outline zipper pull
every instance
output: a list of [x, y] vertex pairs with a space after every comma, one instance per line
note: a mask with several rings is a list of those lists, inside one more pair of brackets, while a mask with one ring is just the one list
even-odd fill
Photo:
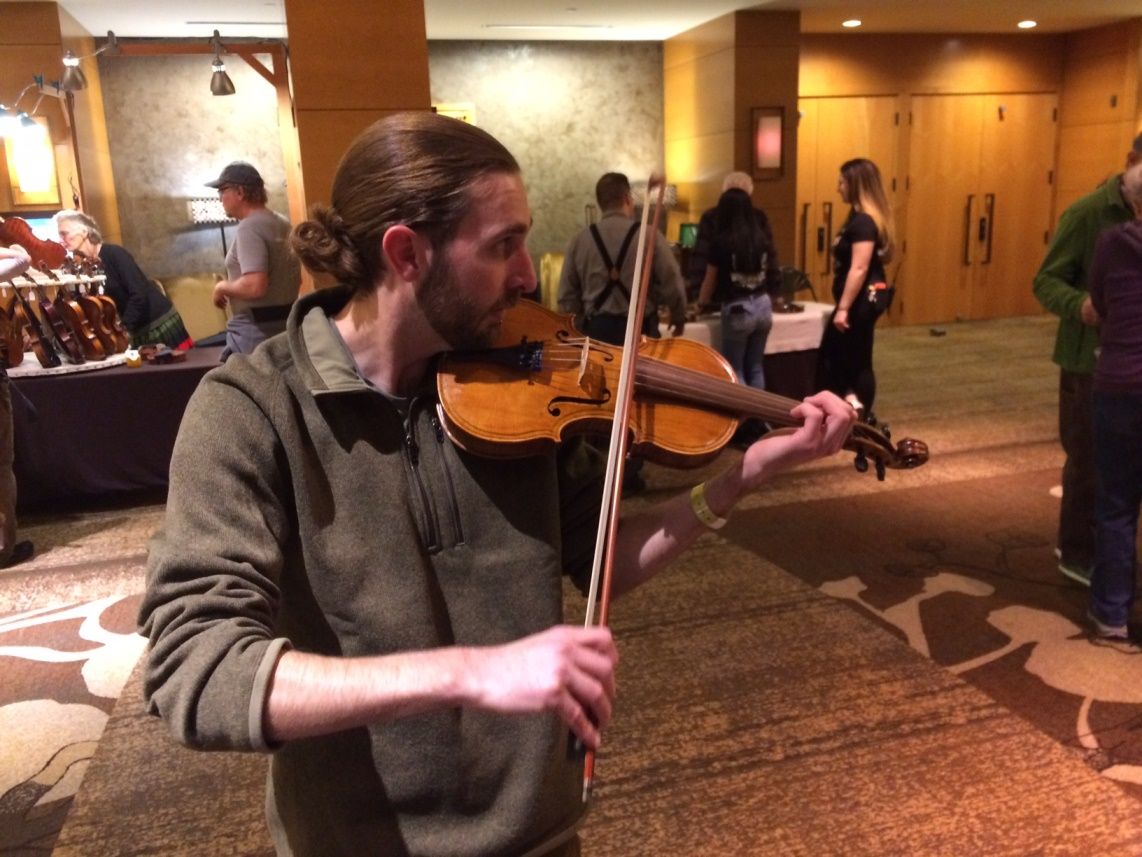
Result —
[[443, 444], [445, 437], [444, 430], [437, 414], [434, 413], [431, 419], [431, 425], [438, 443]]
[[411, 464], [415, 467], [418, 463], [419, 453], [419, 449], [415, 439], [415, 432], [411, 419], [406, 427], [405, 442], [408, 449]]

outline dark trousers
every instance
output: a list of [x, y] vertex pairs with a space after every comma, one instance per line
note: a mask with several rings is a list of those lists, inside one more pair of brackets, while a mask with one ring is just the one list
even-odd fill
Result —
[[876, 318], [855, 311], [850, 313], [850, 328], [843, 333], [832, 324], [832, 316], [822, 338], [819, 355], [817, 388], [831, 391], [842, 398], [851, 393], [856, 395], [868, 414], [872, 412], [876, 393], [876, 380], [873, 368], [873, 349]]
[[1061, 370], [1060, 375], [1059, 400], [1059, 430], [1061, 442], [1066, 456], [1062, 474], [1062, 495], [1058, 533], [1058, 545], [1065, 563], [1087, 568], [1093, 563], [1095, 552], [1095, 532], [1094, 513], [1097, 484], [1093, 436], [1093, 376]]
[[1097, 469], [1096, 532], [1096, 553], [1091, 585], [1091, 610], [1097, 619], [1108, 625], [1121, 626], [1127, 625], [1136, 590], [1136, 544], [1139, 513], [1142, 506], [1142, 395], [1097, 393], [1093, 395], [1095, 456]]

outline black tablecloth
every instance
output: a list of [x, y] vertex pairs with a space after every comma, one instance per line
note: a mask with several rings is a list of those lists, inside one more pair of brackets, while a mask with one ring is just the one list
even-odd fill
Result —
[[167, 485], [170, 456], [186, 404], [205, 372], [219, 365], [221, 347], [191, 349], [184, 363], [130, 367], [122, 366], [72, 374], [12, 378], [16, 470], [19, 510], [39, 509], [128, 493], [164, 489]]

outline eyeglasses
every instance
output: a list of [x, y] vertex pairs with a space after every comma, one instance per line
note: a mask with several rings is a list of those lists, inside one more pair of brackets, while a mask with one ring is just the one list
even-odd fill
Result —
[[236, 186], [226, 184], [228, 185], [222, 185], [217, 188], [220, 197], [225, 191], [233, 189]]

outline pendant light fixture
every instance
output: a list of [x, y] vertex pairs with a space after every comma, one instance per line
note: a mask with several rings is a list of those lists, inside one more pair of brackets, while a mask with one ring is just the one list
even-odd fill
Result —
[[220, 56], [222, 48], [219, 31], [214, 30], [211, 42], [214, 53], [212, 65], [211, 92], [214, 96], [222, 96], [233, 95], [236, 91], [233, 83], [225, 69], [225, 65]]
[[120, 51], [117, 39], [114, 33], [109, 30], [107, 34], [107, 42], [91, 54], [81, 57], [76, 56], [69, 48], [62, 59], [64, 70], [59, 86], [64, 92], [75, 92], [86, 88], [88, 84], [86, 77], [81, 67], [81, 60], [97, 56], [103, 53], [110, 55], [118, 55]]

